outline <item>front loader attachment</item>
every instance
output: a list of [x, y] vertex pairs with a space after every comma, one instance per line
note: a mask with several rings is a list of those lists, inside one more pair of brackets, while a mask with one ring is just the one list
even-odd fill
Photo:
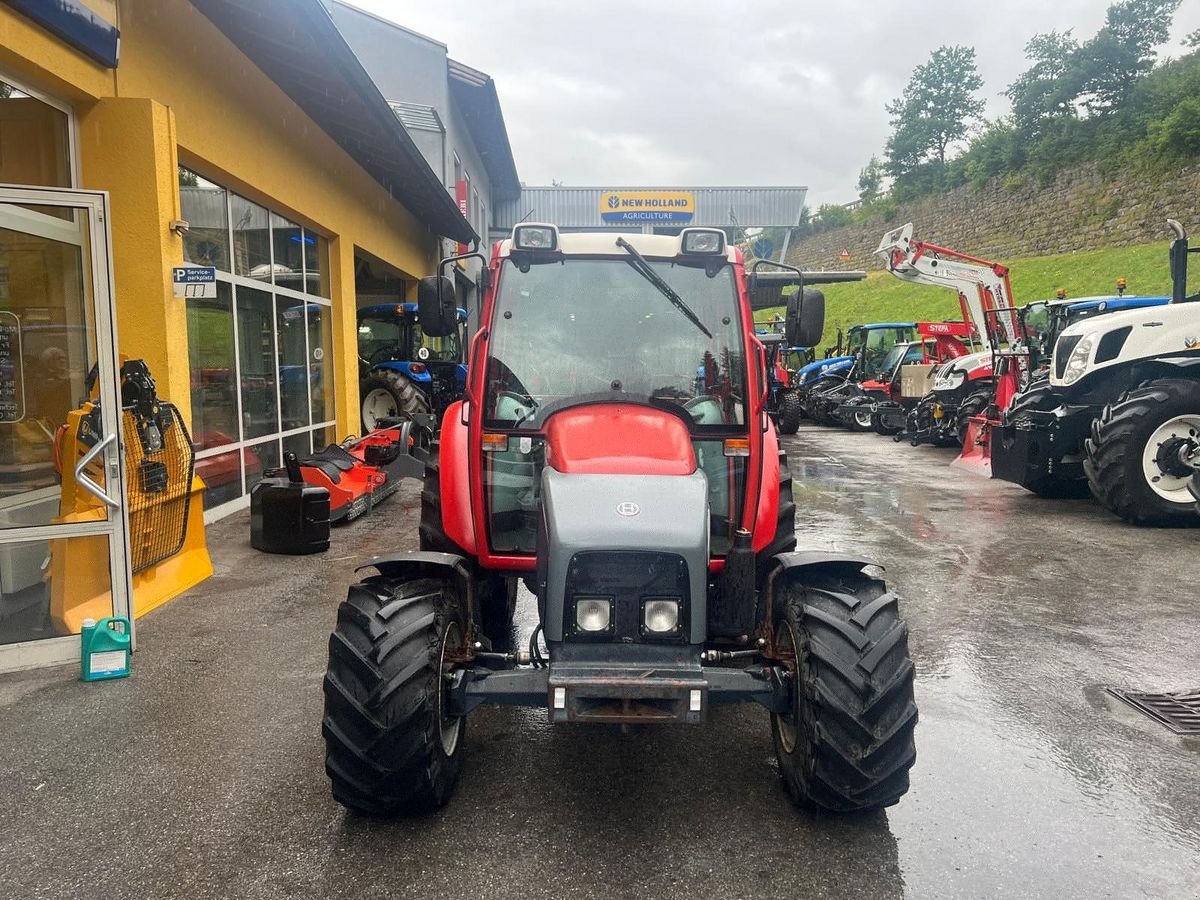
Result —
[[959, 456], [951, 463], [951, 467], [989, 478], [992, 476], [991, 450], [991, 442], [994, 429], [998, 430], [1001, 426], [1000, 421], [983, 415], [970, 417], [961, 452]]

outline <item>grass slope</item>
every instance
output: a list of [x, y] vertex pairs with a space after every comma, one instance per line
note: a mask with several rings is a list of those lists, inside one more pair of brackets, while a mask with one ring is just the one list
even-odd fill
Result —
[[[1168, 264], [1168, 240], [1146, 245], [1050, 256], [1020, 258], [1004, 261], [1008, 267], [1017, 304], [1053, 298], [1057, 288], [1065, 288], [1068, 297], [1115, 294], [1115, 282], [1118, 277], [1126, 277], [1130, 294], [1165, 295], [1170, 293], [1170, 276]], [[953, 291], [932, 286], [910, 285], [885, 272], [872, 272], [864, 282], [821, 286], [827, 298], [826, 310], [827, 318], [822, 346], [834, 342], [838, 327], [847, 328], [853, 324], [886, 321], [937, 321], [960, 317], [959, 305]], [[755, 313], [756, 321], [767, 321], [774, 310]]]

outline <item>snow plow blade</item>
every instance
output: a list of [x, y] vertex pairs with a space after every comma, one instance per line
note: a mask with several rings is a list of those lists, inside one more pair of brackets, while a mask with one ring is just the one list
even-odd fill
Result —
[[992, 476], [991, 455], [991, 439], [993, 427], [999, 428], [1001, 423], [983, 416], [972, 416], [968, 421], [968, 426], [960, 455], [951, 463], [951, 467], [989, 478]]

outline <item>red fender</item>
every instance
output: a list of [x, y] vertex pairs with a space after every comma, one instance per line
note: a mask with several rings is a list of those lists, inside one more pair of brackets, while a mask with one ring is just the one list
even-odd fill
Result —
[[762, 476], [751, 546], [756, 552], [762, 550], [773, 540], [777, 524], [779, 501], [779, 448], [776, 428], [772, 426], [767, 428], [763, 435], [762, 466]]
[[462, 421], [462, 411], [463, 401], [457, 401], [448, 408], [443, 418], [439, 441], [439, 466], [442, 518], [442, 526], [447, 536], [465, 551], [473, 555], [477, 553], [477, 542], [471, 510], [468, 427]]

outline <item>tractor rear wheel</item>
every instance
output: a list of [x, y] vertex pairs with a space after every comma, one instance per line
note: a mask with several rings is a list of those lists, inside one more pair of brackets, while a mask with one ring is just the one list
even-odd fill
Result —
[[780, 433], [786, 435], [793, 435], [797, 433], [802, 415], [800, 400], [795, 391], [788, 390], [779, 392], [778, 399], [778, 425]]
[[[1047, 378], [1039, 379], [1024, 390], [1014, 396], [1008, 409], [1002, 414], [1004, 425], [1014, 425], [1027, 420], [1031, 411], [1050, 411], [1062, 404], [1061, 396], [1055, 393]], [[1057, 474], [1052, 474], [1031, 481], [1023, 486], [1040, 497], [1060, 499], [1086, 497], [1088, 492], [1086, 478], [1067, 477]]]
[[430, 410], [428, 399], [413, 382], [400, 373], [389, 369], [378, 368], [371, 371], [360, 387], [362, 427], [365, 433], [375, 430], [381, 418], [402, 416], [411, 418], [413, 414], [428, 414]]
[[[421, 498], [420, 519], [418, 529], [419, 546], [421, 550], [455, 554], [471, 560], [471, 555], [446, 534], [442, 520], [442, 505], [440, 489], [440, 477], [439, 442], [435, 440], [429, 447]], [[489, 574], [478, 579], [476, 596], [479, 604], [478, 624], [484, 635], [497, 645], [509, 646], [517, 596], [517, 579], [496, 574]]]
[[971, 390], [964, 398], [957, 411], [956, 418], [956, 425], [957, 445], [961, 447], [966, 439], [970, 418], [984, 414], [989, 405], [993, 402], [993, 387], [989, 384]]
[[791, 712], [772, 715], [772, 733], [781, 776], [789, 794], [797, 805], [832, 812], [852, 812], [887, 807], [897, 802], [909, 788], [909, 771], [915, 759], [914, 731], [918, 716], [913, 693], [914, 668], [908, 652], [907, 628], [898, 613], [897, 598], [879, 581], [845, 564], [785, 576], [776, 598], [776, 642], [782, 657], [795, 659], [795, 680]]
[[322, 730], [326, 743], [326, 766], [335, 799], [349, 809], [373, 815], [428, 812], [446, 804], [460, 773], [465, 719], [449, 715], [446, 689], [449, 660], [462, 645], [464, 632], [461, 615], [448, 585], [437, 578], [393, 579], [379, 575], [352, 586], [338, 611], [336, 628], [330, 638], [328, 668], [324, 681], [325, 703]]
[[1194, 453], [1200, 452], [1200, 380], [1185, 378], [1165, 378], [1146, 382], [1109, 404], [1092, 424], [1091, 437], [1085, 441], [1084, 467], [1093, 496], [1106, 508], [1130, 522], [1140, 525], [1200, 525], [1188, 484], [1195, 471], [1190, 460]]
[[873, 414], [870, 406], [864, 405], [854, 409], [852, 413], [848, 416], [848, 424], [850, 429], [855, 432], [867, 432], [872, 430], [873, 426], [872, 422], [873, 418]]

